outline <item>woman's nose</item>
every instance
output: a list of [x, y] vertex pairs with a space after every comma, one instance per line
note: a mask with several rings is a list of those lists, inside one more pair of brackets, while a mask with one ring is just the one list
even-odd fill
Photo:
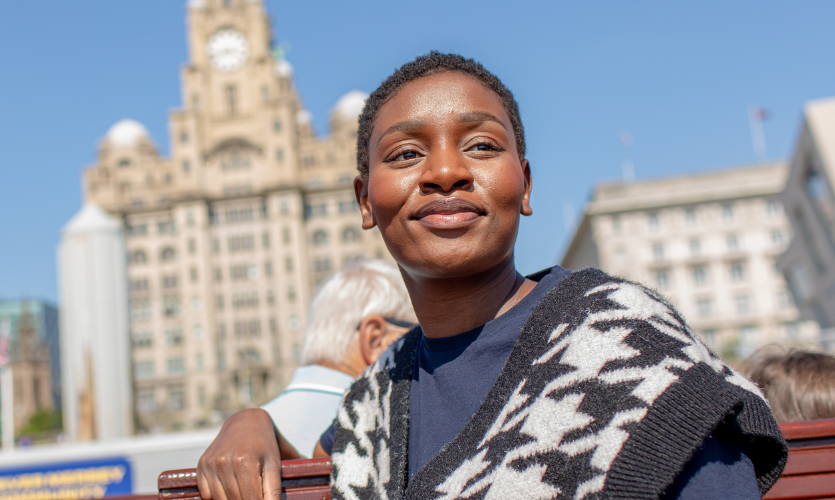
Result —
[[420, 187], [422, 192], [431, 192], [435, 191], [447, 193], [456, 190], [469, 190], [473, 183], [473, 176], [465, 158], [457, 148], [441, 148], [436, 151], [431, 151], [424, 163], [424, 168], [420, 180]]

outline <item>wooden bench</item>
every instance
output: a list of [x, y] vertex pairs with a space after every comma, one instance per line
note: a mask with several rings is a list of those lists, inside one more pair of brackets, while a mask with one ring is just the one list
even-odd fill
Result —
[[[789, 459], [783, 474], [764, 498], [768, 500], [835, 500], [835, 419], [821, 420], [780, 424], [780, 428], [789, 445]], [[331, 463], [329, 458], [292, 460], [282, 461], [282, 500], [330, 500], [329, 478]], [[159, 500], [200, 500], [195, 469], [184, 469], [164, 472], [158, 477]]]

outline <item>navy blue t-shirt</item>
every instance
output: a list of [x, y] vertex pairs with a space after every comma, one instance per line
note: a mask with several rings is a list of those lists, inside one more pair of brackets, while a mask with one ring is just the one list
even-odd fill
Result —
[[[452, 337], [433, 339], [422, 336], [418, 343], [409, 399], [410, 416], [408, 456], [409, 479], [459, 434], [481, 406], [505, 365], [527, 319], [545, 295], [571, 272], [555, 266], [551, 272], [542, 277], [536, 287], [516, 305], [499, 317], [475, 329]], [[663, 500], [688, 500], [717, 498], [731, 498], [744, 500], [760, 498], [752, 463], [740, 446], [710, 436], [666, 493]], [[322, 436], [320, 443], [325, 451], [332, 451], [335, 423]]]

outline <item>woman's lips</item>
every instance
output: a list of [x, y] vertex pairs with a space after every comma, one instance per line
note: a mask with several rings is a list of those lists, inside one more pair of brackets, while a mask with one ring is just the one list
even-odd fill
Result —
[[484, 210], [479, 207], [474, 203], [457, 197], [451, 198], [441, 198], [433, 200], [422, 206], [412, 218], [428, 226], [439, 229], [456, 229], [464, 227], [474, 222], [479, 216], [484, 215]]

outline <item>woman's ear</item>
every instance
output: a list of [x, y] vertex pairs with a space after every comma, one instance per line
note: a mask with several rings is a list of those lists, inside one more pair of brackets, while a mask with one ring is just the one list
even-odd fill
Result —
[[530, 205], [530, 198], [532, 190], [532, 179], [529, 161], [526, 159], [522, 161], [523, 174], [525, 181], [524, 193], [520, 209], [520, 214], [524, 216], [528, 216], [532, 215], [532, 209]]
[[369, 203], [369, 192], [368, 188], [369, 180], [361, 175], [358, 175], [354, 180], [354, 185], [355, 195], [362, 217], [362, 228], [367, 230], [376, 226], [371, 207]]
[[386, 343], [386, 337], [388, 325], [384, 318], [380, 315], [372, 314], [363, 319], [359, 329], [360, 339], [360, 348], [366, 367], [375, 362], [379, 356], [388, 346]]

